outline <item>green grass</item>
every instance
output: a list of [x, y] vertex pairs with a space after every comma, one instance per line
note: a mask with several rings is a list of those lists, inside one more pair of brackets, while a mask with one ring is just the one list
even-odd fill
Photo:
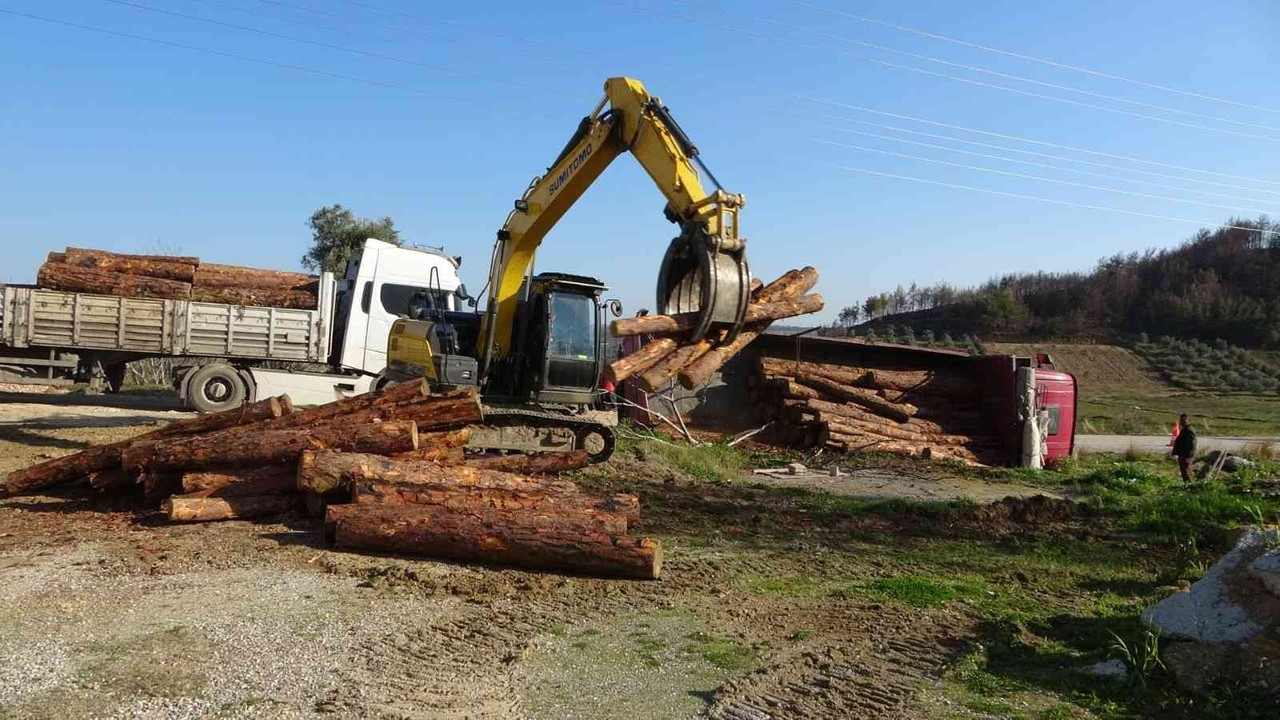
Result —
[[617, 451], [635, 454], [643, 459], [661, 459], [697, 480], [726, 482], [736, 479], [744, 468], [751, 464], [751, 455], [722, 443], [696, 445], [671, 441], [656, 433], [640, 431], [631, 426], [629, 435], [619, 439]]
[[689, 643], [684, 646], [684, 652], [700, 656], [715, 667], [732, 672], [742, 672], [754, 668], [759, 662], [758, 652], [753, 648], [734, 639], [719, 635], [698, 631], [687, 636]]
[[1083, 394], [1078, 406], [1077, 431], [1082, 433], [1105, 434], [1168, 435], [1173, 424], [1181, 413], [1188, 413], [1201, 434], [1221, 436], [1274, 436], [1280, 428], [1280, 397], [1269, 395], [1196, 393], [1166, 396], [1123, 396], [1089, 397], [1087, 388], [1082, 388]]
[[982, 584], [975, 582], [944, 580], [940, 578], [912, 575], [906, 575], [895, 577], [878, 579], [852, 588], [852, 592], [873, 598], [897, 602], [917, 608], [932, 608], [963, 597], [974, 597], [983, 592]]

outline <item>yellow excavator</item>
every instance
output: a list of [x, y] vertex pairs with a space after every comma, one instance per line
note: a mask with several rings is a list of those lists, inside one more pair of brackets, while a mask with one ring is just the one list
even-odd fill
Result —
[[[612, 411], [599, 411], [599, 378], [605, 362], [605, 310], [620, 314], [620, 305], [602, 300], [606, 286], [595, 278], [561, 273], [532, 273], [536, 251], [550, 230], [616, 158], [629, 150], [666, 198], [665, 217], [680, 228], [663, 257], [657, 283], [657, 313], [697, 312], [694, 340], [715, 329], [732, 339], [741, 329], [749, 297], [750, 274], [738, 221], [745, 197], [725, 191], [702, 162], [697, 149], [658, 97], [651, 96], [639, 80], [617, 76], [604, 82], [604, 97], [582, 122], [544, 175], [534, 178], [498, 232], [488, 279], [489, 298], [484, 313], [422, 307], [395, 323], [389, 337], [387, 378], [394, 380], [425, 376], [436, 388], [479, 387], [485, 406], [485, 427], [472, 432], [472, 446], [527, 451], [586, 449], [595, 461], [605, 460], [613, 450]], [[708, 192], [704, 177], [715, 187]]]

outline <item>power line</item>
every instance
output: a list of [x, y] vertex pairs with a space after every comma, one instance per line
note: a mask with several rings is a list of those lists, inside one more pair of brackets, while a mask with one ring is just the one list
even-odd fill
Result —
[[1001, 155], [971, 151], [932, 143], [923, 142], [847, 128], [834, 127], [834, 131], [859, 134], [868, 137], [978, 157], [1006, 162], [1023, 164], [1052, 170], [1079, 174], [1124, 182], [1140, 184], [1165, 189], [1220, 197], [1238, 201], [1266, 202], [1270, 201], [1193, 189], [1150, 181], [1113, 175]]
[[1096, 191], [1107, 192], [1170, 202], [1178, 202], [1234, 211], [1241, 211], [1266, 215], [1268, 211], [1264, 209], [1235, 207], [1180, 198], [1120, 189], [1009, 171], [919, 156], [816, 138], [807, 138], [813, 141], [849, 149], [964, 169], [984, 172], [1022, 179], [1052, 183]]
[[289, 41], [412, 66], [444, 73], [475, 78], [554, 94], [578, 96], [563, 91], [551, 90], [504, 78], [432, 63], [427, 63], [397, 56], [364, 50], [290, 35], [198, 16], [122, 0], [102, 0], [108, 3], [218, 26]]
[[1007, 134], [955, 125], [927, 119], [880, 110], [860, 105], [812, 97], [794, 96], [800, 99], [811, 102], [861, 111], [888, 117], [922, 123], [928, 125], [978, 134], [1037, 145], [1149, 165], [1205, 174], [1215, 176], [1280, 186], [1280, 181], [1243, 176], [1151, 160], [1033, 139], [1022, 136]]
[[404, 85], [344, 74], [316, 68], [266, 59], [120, 31], [22, 12], [0, 7], [0, 13], [107, 35], [130, 39], [215, 56], [227, 58], [352, 82], [412, 93], [433, 98], [450, 100], [493, 107], [498, 107], [485, 101], [442, 93]]
[[995, 77], [1083, 95], [1155, 110], [1255, 129], [1280, 132], [1280, 127], [1257, 124], [1127, 98], [1022, 76], [958, 62], [826, 32], [811, 28], [769, 19], [756, 18], [754, 22], [772, 25], [812, 35], [816, 35], [881, 52], [889, 53]]
[[967, 41], [907, 26], [879, 20], [837, 9], [798, 0], [780, 0], [783, 2], [853, 19], [862, 22], [983, 51], [1112, 80], [1142, 87], [1198, 99], [1222, 103], [1238, 107], [1280, 114], [1280, 109], [1266, 107], [1135, 79], [1124, 76], [1011, 51]]
[[859, 55], [842, 50], [799, 42], [787, 37], [756, 32], [740, 26], [732, 26], [717, 22], [713, 23], [699, 18], [631, 3], [625, 3], [633, 8], [657, 14], [666, 15], [686, 21], [691, 21], [721, 29], [730, 28], [737, 32], [824, 53], [836, 53], [856, 60], [889, 68], [907, 71], [952, 81], [1070, 105], [1077, 107], [1194, 129], [1280, 143], [1280, 137], [1256, 134], [1188, 122], [1055, 96], [957, 76]]
[[1080, 203], [961, 184], [878, 171], [867, 168], [837, 164], [835, 167], [845, 170], [883, 177], [910, 181], [955, 189], [961, 189], [1001, 196], [1035, 201], [1064, 206], [1118, 213], [1148, 218], [1179, 222], [1203, 227], [1208, 226], [1275, 234], [1279, 231], [1239, 225], [1225, 225], [1212, 221], [1190, 219], [1111, 207]]
[[[941, 134], [920, 131], [893, 125], [878, 123], [822, 112], [802, 110], [803, 113], [825, 118], [850, 122], [891, 131], [939, 139], [967, 145], [990, 148], [1004, 151], [1121, 171], [1221, 187], [1240, 189], [1252, 192], [1280, 195], [1280, 191], [1234, 185], [1164, 173], [1087, 160], [959, 138]], [[1234, 199], [1245, 199], [1255, 202], [1274, 202], [1270, 199], [1244, 198], [1234, 194], [1216, 193], [1208, 191], [1170, 186], [1163, 186], [1172, 189]], [[1134, 178], [1123, 178], [1131, 182], [1145, 182]], [[846, 128], [838, 128], [842, 131], [853, 131]]]

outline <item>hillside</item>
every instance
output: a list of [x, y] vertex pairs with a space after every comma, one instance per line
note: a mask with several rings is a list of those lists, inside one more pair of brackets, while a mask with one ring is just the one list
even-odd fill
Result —
[[1220, 339], [1241, 347], [1280, 349], [1280, 225], [1265, 221], [1233, 221], [1213, 232], [1203, 231], [1177, 248], [1104, 258], [1092, 272], [1012, 274], [990, 280], [977, 288], [955, 289], [948, 285], [900, 287], [868, 298], [860, 305], [844, 309], [840, 323], [857, 327], [858, 332], [884, 334], [887, 330], [975, 335], [987, 340], [1005, 338], [1036, 338], [1102, 340], [1132, 338], [1140, 333], [1213, 342]]
[[1040, 351], [1050, 353], [1057, 369], [1073, 374], [1077, 379], [1082, 396], [1087, 398], [1119, 395], [1168, 396], [1178, 391], [1162, 381], [1145, 360], [1129, 350], [1118, 346], [1058, 343], [987, 343], [989, 353], [1033, 356]]

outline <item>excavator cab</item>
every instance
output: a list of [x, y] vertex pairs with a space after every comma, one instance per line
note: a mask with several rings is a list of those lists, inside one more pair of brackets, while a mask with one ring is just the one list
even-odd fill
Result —
[[530, 279], [515, 317], [516, 345], [508, 360], [498, 367], [487, 388], [488, 392], [508, 395], [511, 399], [542, 404], [589, 406], [596, 403], [598, 384], [604, 357], [604, 305], [600, 296], [607, 287], [594, 278], [560, 273], [541, 273]]

